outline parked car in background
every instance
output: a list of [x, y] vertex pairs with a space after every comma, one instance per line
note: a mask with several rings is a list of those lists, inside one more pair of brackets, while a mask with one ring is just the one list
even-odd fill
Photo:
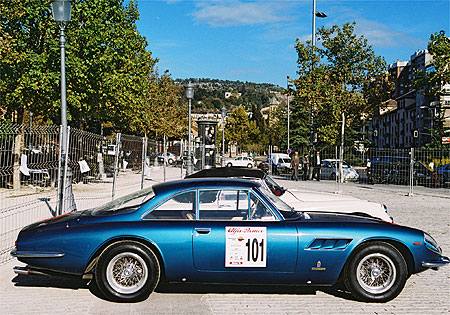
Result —
[[242, 157], [237, 157], [233, 159], [228, 159], [225, 161], [225, 165], [228, 167], [242, 167], [253, 168], [255, 163], [253, 159], [250, 157], [244, 157], [240, 156]]
[[[389, 156], [383, 157], [375, 157], [370, 160], [370, 168], [368, 168], [368, 177], [369, 183], [375, 184], [380, 183], [389, 184], [408, 185], [410, 184], [411, 170], [411, 160], [409, 157]], [[433, 171], [429, 169], [419, 161], [414, 160], [412, 172], [414, 185], [422, 185], [432, 187], [440, 187], [443, 183], [441, 176], [438, 171]]]
[[282, 153], [272, 153], [272, 154], [268, 156], [267, 161], [272, 167], [272, 171], [274, 175], [281, 174], [285, 174], [290, 172], [291, 168], [291, 159], [288, 154]]
[[342, 281], [349, 292], [358, 300], [372, 302], [388, 302], [399, 295], [410, 275], [446, 265], [450, 262], [430, 235], [420, 230], [372, 219], [333, 213], [295, 211], [269, 191], [260, 183], [251, 180], [209, 178], [180, 180], [162, 183], [115, 200], [95, 209], [74, 212], [31, 224], [20, 231], [11, 255], [28, 266], [13, 268], [18, 275], [45, 274], [92, 279], [103, 296], [110, 300], [125, 302], [142, 301], [150, 295], [160, 282], [274, 284], [330, 286]]
[[[339, 175], [339, 160], [335, 159], [323, 159], [322, 162], [321, 175], [321, 179], [330, 179], [335, 180], [337, 175]], [[344, 181], [357, 181], [359, 178], [359, 174], [352, 166], [343, 160], [342, 166], [343, 170], [343, 177]]]
[[441, 182], [441, 185], [445, 186], [450, 185], [450, 162], [449, 164], [443, 165], [434, 169], [434, 170], [439, 177]]
[[[166, 152], [167, 162], [170, 165], [176, 165], [179, 161], [181, 164], [181, 158], [173, 153], [169, 152]], [[159, 154], [158, 152], [157, 158], [159, 163], [164, 163], [164, 154], [165, 153], [161, 152]]]
[[286, 189], [281, 186], [263, 171], [255, 169], [251, 170], [232, 168], [215, 168], [213, 169], [207, 169], [199, 171], [188, 176], [185, 178], [208, 178], [212, 177], [221, 178], [242, 178], [249, 179], [260, 182], [271, 192], [297, 211], [326, 212], [343, 213], [361, 216], [377, 218], [389, 222], [393, 222], [392, 218], [389, 214], [385, 205], [360, 199], [350, 196], [335, 194], [302, 190], [294, 189]]
[[265, 172], [266, 174], [269, 170], [269, 163], [266, 161], [263, 161], [259, 162], [257, 166], [258, 168], [259, 169]]

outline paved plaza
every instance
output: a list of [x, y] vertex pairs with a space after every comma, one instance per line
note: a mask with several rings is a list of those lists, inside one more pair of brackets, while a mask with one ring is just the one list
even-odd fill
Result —
[[[13, 266], [22, 264], [13, 259], [0, 266], [0, 314], [113, 314], [298, 314], [450, 314], [450, 265], [437, 271], [431, 270], [412, 276], [407, 282], [404, 290], [395, 300], [382, 304], [356, 302], [351, 295], [336, 288], [277, 286], [214, 285], [196, 284], [160, 284], [147, 300], [137, 303], [115, 303], [104, 300], [94, 287], [84, 281], [52, 277], [30, 276], [16, 276], [12, 270]], [[430, 233], [442, 247], [444, 255], [450, 256], [450, 189], [434, 189], [422, 187], [415, 188], [413, 196], [408, 196], [408, 187], [368, 185], [356, 183], [348, 183], [338, 186], [332, 181], [310, 182], [294, 182], [278, 178], [277, 180], [283, 187], [342, 193], [386, 204], [396, 223], [422, 229]], [[145, 185], [162, 181], [162, 169], [154, 169], [152, 175], [152, 180], [148, 180]], [[180, 169], [167, 168], [167, 179], [180, 179]], [[83, 189], [90, 195], [96, 190], [94, 184], [87, 184]], [[129, 181], [140, 180], [139, 176], [130, 176]]]

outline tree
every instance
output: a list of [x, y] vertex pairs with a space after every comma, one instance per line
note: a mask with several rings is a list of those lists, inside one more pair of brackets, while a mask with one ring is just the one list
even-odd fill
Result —
[[[387, 68], [384, 58], [377, 56], [365, 38], [354, 34], [355, 23], [345, 23], [342, 27], [335, 25], [328, 29], [323, 27], [317, 31], [322, 43], [322, 48], [310, 46], [311, 42], [303, 44], [297, 39], [296, 46], [298, 57], [298, 70], [299, 78], [294, 81], [297, 92], [296, 96], [299, 103], [303, 105], [303, 109], [307, 110], [313, 104], [315, 116], [314, 124], [318, 133], [319, 141], [329, 144], [335, 144], [339, 138], [339, 129], [342, 112], [346, 117], [346, 126], [353, 127], [359, 123], [362, 113], [373, 113], [373, 108], [380, 103], [370, 103], [364, 88], [374, 79], [385, 73]], [[326, 58], [326, 62], [320, 62], [321, 58]], [[349, 138], [348, 142], [356, 140]]]
[[227, 120], [225, 131], [225, 138], [228, 143], [232, 143], [236, 144], [241, 151], [249, 145], [251, 140], [259, 138], [259, 131], [256, 126], [254, 122], [250, 123], [246, 112], [243, 106], [239, 106], [228, 115]]
[[[54, 35], [55, 25], [52, 19], [48, 1], [42, 0], [27, 1], [12, 0], [0, 2], [0, 57], [0, 89], [1, 109], [5, 113], [4, 117], [18, 123], [23, 123], [25, 111], [32, 111], [37, 114], [43, 114], [53, 110], [48, 106], [58, 95], [57, 84], [59, 77], [57, 70], [58, 41]], [[53, 50], [48, 47], [55, 46]]]
[[[68, 117], [69, 125], [92, 131], [99, 131], [101, 123], [108, 123], [114, 131], [129, 132], [141, 134], [153, 132], [150, 128], [159, 128], [154, 121], [144, 121], [152, 118], [157, 106], [170, 104], [167, 108], [172, 108], [178, 101], [178, 93], [174, 93], [173, 80], [158, 75], [156, 68], [157, 59], [152, 57], [151, 51], [147, 50], [148, 42], [137, 30], [136, 22], [139, 18], [136, 0], [131, 0], [124, 5], [124, 0], [73, 0], [71, 22], [66, 28], [66, 62]], [[1, 75], [0, 86], [2, 111], [19, 123], [23, 123], [24, 112], [30, 111], [48, 121], [55, 123], [60, 123], [60, 94], [59, 89], [60, 79], [59, 30], [52, 18], [48, 0], [32, 0], [26, 1], [13, 0], [0, 2], [0, 25], [1, 29], [0, 58]], [[170, 111], [175, 116], [162, 116], [178, 119], [177, 111]], [[176, 126], [180, 126], [179, 120], [170, 120]], [[171, 128], [176, 133], [179, 128]]]

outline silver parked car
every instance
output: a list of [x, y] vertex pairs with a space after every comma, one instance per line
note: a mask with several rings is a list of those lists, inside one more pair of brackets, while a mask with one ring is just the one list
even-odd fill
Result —
[[[321, 175], [321, 179], [332, 179], [334, 180], [339, 173], [339, 160], [335, 159], [323, 159], [322, 162]], [[343, 177], [344, 181], [356, 181], [359, 179], [359, 175], [357, 171], [349, 164], [343, 160], [342, 169], [343, 167]]]

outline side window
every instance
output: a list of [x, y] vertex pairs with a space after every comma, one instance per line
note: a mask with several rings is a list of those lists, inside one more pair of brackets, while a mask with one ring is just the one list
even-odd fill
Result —
[[250, 193], [250, 219], [253, 220], [259, 220], [272, 221], [276, 220], [276, 219], [272, 213], [260, 199], [252, 193]]
[[195, 191], [190, 191], [175, 195], [170, 198], [150, 212], [144, 219], [162, 219], [191, 220], [195, 219]]
[[248, 190], [241, 190], [226, 189], [222, 190], [199, 190], [199, 220], [247, 220], [249, 211], [248, 200]]

